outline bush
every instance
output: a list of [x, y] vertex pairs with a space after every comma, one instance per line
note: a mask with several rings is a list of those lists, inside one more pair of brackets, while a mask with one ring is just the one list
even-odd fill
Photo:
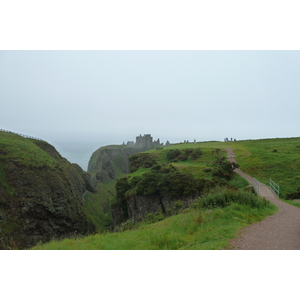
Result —
[[299, 186], [295, 192], [288, 193], [286, 196], [286, 199], [290, 200], [299, 199], [300, 199], [300, 188]]
[[118, 179], [115, 186], [116, 192], [116, 198], [118, 202], [121, 201], [125, 200], [125, 193], [130, 189], [130, 185], [128, 181], [128, 177], [124, 177], [119, 179]]
[[178, 157], [181, 153], [181, 151], [177, 149], [170, 149], [172, 150], [168, 150], [166, 154], [166, 157], [167, 161], [171, 162], [172, 161], [177, 158], [177, 155]]
[[191, 154], [191, 159], [194, 160], [200, 157], [203, 153], [199, 148], [196, 148], [195, 150], [194, 148]]
[[140, 168], [150, 168], [157, 164], [155, 157], [148, 153], [137, 153], [139, 154], [135, 154], [129, 157], [129, 165], [130, 173], [132, 173], [134, 172]]
[[188, 156], [190, 156], [192, 154], [193, 150], [192, 148], [185, 148], [187, 149], [183, 149], [184, 153]]
[[117, 230], [117, 231], [121, 232], [134, 229], [139, 225], [133, 221], [135, 220], [129, 219], [125, 222], [121, 223]]
[[194, 160], [200, 157], [203, 153], [199, 148], [191, 149], [193, 148], [186, 148], [181, 151], [177, 149], [172, 149], [167, 151], [166, 157], [167, 161], [172, 162], [182, 161], [186, 161], [190, 156], [192, 160]]
[[177, 156], [177, 160], [180, 161], [186, 161], [188, 158], [189, 157], [185, 154], [181, 154]]
[[161, 195], [167, 198], [172, 198], [170, 199], [179, 198], [192, 197], [197, 195], [199, 192], [196, 187], [196, 181], [191, 174], [178, 171], [175, 172], [167, 173], [163, 176], [159, 182], [157, 187]]
[[178, 170], [171, 164], [167, 164], [163, 165], [160, 171], [162, 173], [168, 173], [175, 172]]
[[239, 168], [239, 166], [237, 163], [228, 161], [225, 157], [222, 157], [218, 156], [214, 162], [214, 168], [212, 171], [213, 176], [214, 176], [225, 179], [225, 180], [229, 180], [231, 179], [233, 175], [233, 171], [237, 168]]

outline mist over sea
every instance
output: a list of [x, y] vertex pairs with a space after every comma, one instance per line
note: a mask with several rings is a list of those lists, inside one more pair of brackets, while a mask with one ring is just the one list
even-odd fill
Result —
[[93, 142], [80, 144], [80, 143], [76, 144], [72, 143], [64, 143], [61, 142], [56, 144], [54, 142], [53, 145], [60, 154], [69, 161], [69, 162], [78, 164], [84, 171], [87, 171], [90, 158], [93, 152], [94, 152], [101, 147], [105, 146], [98, 143]]

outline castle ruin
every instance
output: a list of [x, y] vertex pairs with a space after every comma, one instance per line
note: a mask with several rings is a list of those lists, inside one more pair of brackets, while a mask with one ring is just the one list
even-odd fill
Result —
[[160, 139], [154, 140], [153, 142], [153, 136], [152, 138], [151, 134], [144, 134], [143, 136], [140, 134], [141, 135], [136, 137], [136, 142], [130, 141], [127, 142], [126, 146], [136, 147], [142, 149], [147, 149], [152, 148], [156, 146], [162, 146], [163, 144], [164, 143], [160, 143]]

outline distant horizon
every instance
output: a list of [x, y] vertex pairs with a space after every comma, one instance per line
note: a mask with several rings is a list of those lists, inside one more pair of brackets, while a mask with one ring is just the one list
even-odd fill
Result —
[[[106, 144], [102, 143], [99, 146], [99, 142], [90, 140], [91, 141], [80, 146], [80, 141], [74, 141], [70, 144], [66, 143], [59, 143], [47, 140], [41, 137], [32, 137], [35, 138], [40, 139], [50, 144], [55, 147], [55, 149], [59, 152], [62, 157], [66, 158], [69, 162], [78, 164], [84, 171], [87, 171], [89, 161], [93, 153], [99, 149], [103, 147], [110, 146], [122, 146], [123, 142], [110, 144]], [[278, 139], [299, 138], [297, 136], [291, 137], [265, 137], [253, 138], [237, 139], [237, 141], [257, 140], [272, 139]], [[196, 143], [215, 142], [224, 142], [224, 140], [212, 139], [207, 140], [196, 140]], [[27, 136], [27, 134], [25, 133], [14, 132], [6, 129], [0, 128], [0, 131], [6, 131], [23, 136]], [[184, 142], [184, 138], [180, 141], [175, 142], [168, 140], [171, 144], [179, 144]], [[194, 143], [194, 140], [189, 140], [189, 143]], [[161, 141], [159, 142], [163, 142], [165, 147], [166, 141]], [[159, 138], [152, 137], [157, 140]], [[232, 137], [228, 137], [229, 139]], [[128, 141], [124, 141], [125, 143]]]

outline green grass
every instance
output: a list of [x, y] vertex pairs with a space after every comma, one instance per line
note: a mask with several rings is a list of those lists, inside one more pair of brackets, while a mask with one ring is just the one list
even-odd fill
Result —
[[[280, 185], [281, 192], [280, 197], [284, 198], [287, 193], [295, 191], [300, 185], [300, 137], [295, 138], [282, 138], [238, 141], [234, 142], [208, 142], [198, 143], [178, 144], [163, 148], [165, 150], [179, 148], [181, 149], [199, 147], [207, 156], [211, 149], [219, 148], [223, 150], [221, 155], [225, 155], [225, 148], [233, 148], [237, 162], [240, 166], [240, 169], [251, 176], [268, 185], [270, 178]], [[182, 164], [178, 163], [177, 167], [189, 167], [188, 163], [183, 162]], [[201, 175], [200, 166], [199, 164], [199, 175]], [[196, 174], [196, 170], [189, 169]], [[209, 158], [206, 162], [208, 165]], [[206, 147], [208, 151], [204, 151]], [[273, 151], [277, 149], [277, 153]]]
[[238, 188], [242, 188], [247, 186], [249, 185], [248, 181], [239, 175], [240, 174], [234, 173], [233, 177], [230, 181], [230, 183], [234, 185], [234, 186]]
[[[231, 146], [235, 152], [237, 161], [243, 171], [251, 176], [255, 177], [260, 181], [268, 185], [270, 178], [276, 182], [280, 187], [281, 191], [281, 197], [284, 198], [287, 193], [294, 191], [300, 186], [300, 148], [296, 147], [300, 145], [300, 138], [288, 138], [284, 139], [268, 139], [233, 142]], [[277, 153], [272, 151], [277, 150]]]
[[71, 239], [67, 239], [60, 241], [53, 241], [49, 243], [35, 246], [33, 249], [38, 250], [208, 250], [225, 249], [229, 247], [229, 240], [234, 238], [239, 230], [246, 225], [262, 220], [268, 215], [273, 214], [277, 209], [273, 204], [258, 208], [254, 208], [238, 203], [233, 203], [223, 208], [219, 207], [214, 209], [200, 209], [190, 208], [177, 215], [165, 219], [159, 222], [152, 224], [141, 224], [137, 229], [133, 230], [115, 233], [98, 234], [83, 238]]
[[285, 203], [295, 206], [299, 208], [300, 208], [300, 200], [298, 199], [292, 200], [288, 200], [282, 199]]
[[[20, 164], [24, 166], [28, 166], [41, 167], [46, 165], [54, 169], [58, 165], [57, 161], [50, 156], [48, 154], [35, 144], [35, 140], [30, 139], [22, 137], [18, 135], [11, 133], [4, 132], [0, 132], [0, 160], [12, 161], [16, 164]], [[47, 142], [39, 141], [41, 143], [45, 143]]]
[[[216, 159], [212, 152], [215, 148], [210, 146], [208, 147], [206, 146], [202, 148], [202, 143], [189, 143], [187, 144], [177, 144], [179, 149], [194, 148], [200, 148], [203, 153], [200, 158], [193, 160], [189, 158], [188, 160], [184, 161], [172, 162], [171, 164], [178, 169], [192, 174], [197, 178], [211, 179], [211, 175], [203, 170], [207, 169], [205, 168], [211, 167], [212, 162]], [[177, 146], [171, 145], [173, 146], [164, 147], [163, 150], [152, 150], [146, 151], [156, 158], [158, 164], [165, 164], [169, 163], [166, 157], [167, 151], [171, 149], [178, 149]], [[130, 177], [140, 176], [149, 171], [150, 170], [145, 168], [141, 168], [136, 171], [130, 174]], [[222, 151], [220, 155], [226, 155], [226, 151]]]

